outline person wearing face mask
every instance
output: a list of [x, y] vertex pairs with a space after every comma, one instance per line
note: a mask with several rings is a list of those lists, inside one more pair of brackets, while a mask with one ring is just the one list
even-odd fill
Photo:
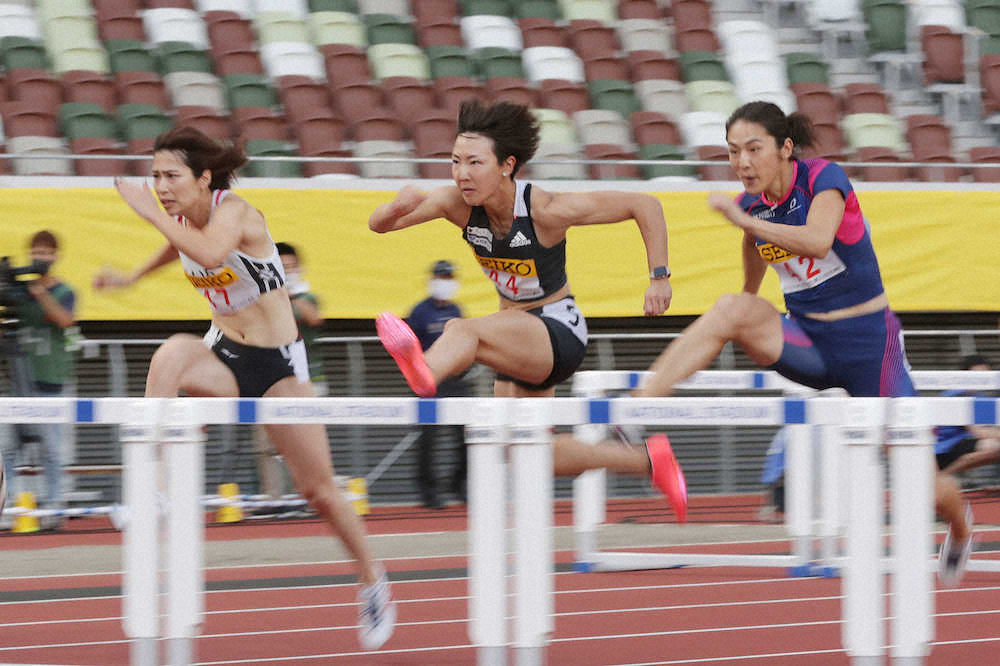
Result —
[[[406, 320], [416, 335], [422, 348], [426, 350], [441, 336], [448, 321], [462, 317], [461, 308], [452, 300], [458, 289], [454, 265], [448, 260], [439, 260], [432, 265], [430, 278], [428, 282], [428, 297], [415, 306]], [[424, 506], [435, 509], [443, 508], [444, 504], [439, 494], [434, 462], [434, 450], [441, 434], [450, 432], [457, 443], [458, 462], [451, 478], [450, 489], [463, 504], [466, 500], [467, 455], [464, 443], [464, 428], [460, 426], [444, 426], [426, 425], [421, 427], [417, 443], [418, 464], [416, 484]], [[461, 397], [469, 394], [469, 386], [462, 375], [454, 375], [445, 379], [439, 384], [437, 395], [443, 397]]]
[[[30, 299], [18, 306], [20, 348], [27, 360], [29, 395], [49, 397], [65, 395], [72, 382], [75, 321], [74, 316], [76, 297], [73, 288], [55, 275], [51, 270], [59, 258], [59, 244], [55, 235], [46, 229], [32, 235], [28, 245], [32, 264], [45, 266], [44, 274], [27, 284]], [[24, 442], [30, 439], [38, 439], [46, 495], [41, 499], [44, 508], [63, 509], [63, 493], [65, 489], [64, 457], [71, 452], [69, 424], [37, 424], [28, 428], [17, 428], [18, 437], [9, 438], [8, 450], [3, 457], [7, 478], [14, 481], [15, 446], [25, 452]], [[57, 527], [59, 519], [47, 518], [42, 527]]]

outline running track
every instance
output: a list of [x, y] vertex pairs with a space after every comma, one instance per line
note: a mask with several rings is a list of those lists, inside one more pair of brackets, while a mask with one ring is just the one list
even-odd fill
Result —
[[[548, 663], [556, 665], [665, 664], [848, 664], [848, 658], [840, 649], [840, 580], [787, 578], [778, 570], [741, 568], [692, 568], [661, 571], [589, 574], [569, 573], [570, 552], [557, 552], [555, 633], [548, 651]], [[206, 619], [196, 645], [199, 664], [475, 664], [475, 653], [467, 635], [466, 558], [458, 554], [444, 557], [397, 557], [386, 560], [399, 610], [397, 631], [380, 652], [361, 652], [356, 639], [356, 593], [351, 566], [343, 562], [220, 567], [207, 570]], [[128, 665], [128, 645], [121, 628], [120, 572], [66, 576], [0, 578], [0, 663]], [[957, 589], [938, 589], [936, 596], [936, 640], [928, 663], [948, 666], [994, 663], [1000, 637], [1000, 575], [972, 572]], [[458, 507], [439, 512], [396, 507], [378, 510], [368, 521], [371, 533], [389, 534], [459, 530], [465, 527], [464, 512]], [[0, 536], [0, 566], [4, 551], [118, 543], [120, 535], [95, 524], [76, 530], [76, 522], [57, 534]], [[315, 521], [211, 527], [208, 540], [308, 536], [324, 532]], [[728, 524], [752, 519], [757, 499], [699, 498], [692, 511], [692, 521]], [[997, 550], [1000, 533], [987, 526], [1000, 524], [1000, 503], [986, 496], [975, 499], [979, 551]], [[654, 501], [636, 500], [615, 503], [608, 520], [634, 523], [670, 520]], [[788, 552], [783, 541], [745, 542], [684, 546], [697, 552]], [[556, 524], [565, 524], [569, 515], [565, 505], [558, 506]], [[994, 553], [980, 552], [978, 557], [997, 557]]]

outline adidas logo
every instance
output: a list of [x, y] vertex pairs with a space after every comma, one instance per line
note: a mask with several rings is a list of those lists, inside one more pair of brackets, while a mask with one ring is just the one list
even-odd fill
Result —
[[531, 244], [531, 241], [519, 230], [509, 244], [509, 247], [513, 248], [518, 247], [527, 246]]

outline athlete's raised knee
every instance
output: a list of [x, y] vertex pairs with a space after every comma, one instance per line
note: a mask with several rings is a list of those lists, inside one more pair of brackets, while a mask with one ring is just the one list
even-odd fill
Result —
[[204, 349], [204, 345], [199, 337], [188, 334], [175, 334], [160, 346], [152, 356], [147, 381], [147, 385], [165, 380], [169, 378], [178, 379], [194, 353]]

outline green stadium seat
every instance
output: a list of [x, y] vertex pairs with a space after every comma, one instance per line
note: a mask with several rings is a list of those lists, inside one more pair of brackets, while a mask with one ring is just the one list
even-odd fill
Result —
[[60, 104], [58, 111], [59, 124], [62, 134], [70, 139], [93, 137], [117, 138], [117, 128], [114, 120], [99, 104], [72, 102]]
[[158, 66], [155, 56], [148, 50], [143, 42], [135, 40], [110, 40], [104, 43], [108, 52], [111, 70], [116, 73], [126, 71], [143, 71], [158, 72]]
[[720, 57], [717, 53], [709, 51], [688, 51], [679, 54], [683, 78], [685, 82], [700, 80], [713, 80], [728, 81], [729, 78], [724, 65]]
[[6, 70], [17, 69], [48, 69], [49, 64], [44, 46], [39, 42], [30, 38], [17, 36], [0, 37], [0, 59]]
[[93, 45], [83, 45], [60, 49], [52, 51], [52, 68], [55, 73], [61, 73], [73, 70], [81, 70], [94, 71], [107, 74], [111, 72], [108, 54], [96, 41]]
[[373, 45], [387, 43], [417, 44], [414, 27], [410, 21], [398, 15], [373, 13], [365, 15], [363, 19], [366, 26], [368, 43]]
[[266, 76], [255, 74], [233, 74], [222, 77], [226, 92], [227, 100], [230, 108], [247, 107], [268, 107], [277, 105], [277, 97], [275, 91], [269, 84]]
[[867, 21], [868, 25], [867, 38], [870, 51], [875, 53], [887, 51], [905, 51], [907, 47], [907, 12], [905, 4], [898, 0], [871, 0], [866, 6]]
[[476, 61], [478, 71], [483, 78], [525, 78], [520, 53], [499, 47], [488, 47], [476, 50], [473, 55]]
[[420, 48], [412, 44], [394, 43], [379, 43], [370, 45], [367, 51], [370, 64], [374, 78], [381, 80], [386, 78], [399, 76], [426, 79], [430, 79], [430, 68], [427, 56]]
[[212, 62], [209, 54], [190, 43], [170, 41], [159, 44], [156, 49], [159, 59], [161, 75], [177, 72], [196, 72], [213, 73]]
[[346, 12], [358, 14], [358, 6], [356, 0], [309, 0], [308, 4], [310, 13], [325, 12]]
[[701, 80], [685, 83], [685, 92], [688, 102], [688, 111], [714, 111], [728, 117], [741, 103], [733, 85], [727, 81]]
[[1000, 35], [984, 35], [979, 41], [979, 51], [980, 55], [1000, 54]]
[[829, 66], [818, 54], [806, 52], [793, 52], [784, 54], [789, 84], [802, 83], [822, 83], [829, 84], [828, 72]]
[[475, 68], [467, 50], [463, 47], [450, 45], [427, 46], [426, 51], [429, 61], [430, 71], [433, 78], [458, 76], [471, 78], [475, 76]]
[[557, 3], [553, 0], [522, 0], [515, 3], [514, 11], [517, 18], [545, 18], [557, 21], [563, 20], [562, 13]]
[[[639, 154], [641, 160], [685, 160], [686, 157], [681, 147], [667, 144], [648, 144], [639, 147]], [[655, 164], [657, 165], [641, 165], [642, 174], [648, 179], [663, 177], [696, 177], [696, 169], [692, 166]]]
[[965, 5], [968, 24], [982, 30], [989, 35], [996, 36], [1000, 36], [1000, 0], [966, 0]]
[[262, 162], [253, 160], [254, 157], [277, 156], [296, 156], [289, 143], [283, 141], [271, 139], [254, 139], [246, 142], [246, 151], [251, 160], [245, 169], [246, 175], [250, 177], [301, 177], [301, 167], [299, 163], [290, 161], [274, 162]]
[[307, 23], [312, 43], [317, 46], [328, 44], [348, 44], [364, 48], [367, 44], [366, 27], [357, 15], [346, 12], [321, 11], [309, 14], [307, 18]]
[[623, 119], [628, 119], [633, 112], [640, 110], [640, 105], [631, 83], [625, 80], [613, 79], [599, 79], [586, 82], [591, 101], [591, 108], [615, 111], [622, 115]]
[[466, 16], [477, 15], [492, 15], [513, 17], [511, 3], [506, 0], [460, 0], [462, 14]]
[[127, 140], [155, 138], [169, 129], [173, 123], [163, 110], [153, 105], [145, 104], [121, 104], [116, 109], [123, 135]]

